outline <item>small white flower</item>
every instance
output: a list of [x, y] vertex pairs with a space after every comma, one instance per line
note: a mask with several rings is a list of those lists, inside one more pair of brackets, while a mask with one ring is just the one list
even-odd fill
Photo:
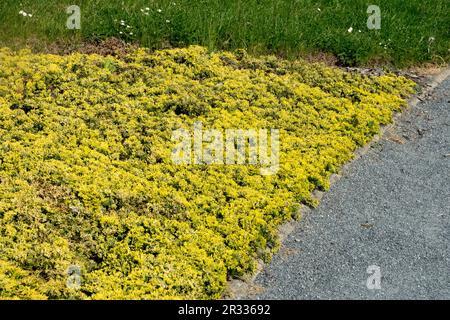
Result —
[[170, 23], [170, 20], [166, 20], [166, 23]]
[[126, 28], [131, 28], [131, 26], [127, 25]]
[[357, 31], [360, 33], [363, 31], [359, 30]]
[[30, 17], [34, 16], [32, 14], [28, 14], [29, 18]]
[[120, 30], [119, 34], [123, 34], [122, 30], [121, 32]]
[[24, 11], [22, 10], [20, 10], [19, 13], [21, 15], [23, 15]]
[[133, 35], [133, 32], [130, 32], [130, 35]]
[[151, 9], [148, 7], [146, 7], [145, 10], [149, 11]]
[[157, 12], [160, 13], [163, 11], [161, 9], [157, 9]]
[[320, 12], [321, 12], [321, 9], [319, 8], [316, 9]]
[[353, 29], [351, 26], [348, 30], [349, 34], [350, 33], [354, 30]]

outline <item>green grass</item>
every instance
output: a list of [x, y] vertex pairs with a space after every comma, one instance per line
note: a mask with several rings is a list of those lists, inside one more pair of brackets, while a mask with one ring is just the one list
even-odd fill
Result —
[[[151, 48], [162, 48], [172, 46], [181, 47], [197, 43], [213, 50], [221, 49], [228, 50], [245, 47], [252, 54], [274, 53], [290, 58], [321, 52], [333, 53], [344, 65], [363, 65], [377, 63], [389, 63], [401, 67], [426, 62], [444, 63], [450, 61], [450, 0], [381, 0], [375, 1], [355, 0], [351, 1], [329, 0], [288, 0], [284, 1], [268, 0], [170, 0], [137, 0], [133, 1], [113, 0], [106, 1], [94, 0], [23, 0], [20, 5], [17, 0], [2, 0], [0, 6], [0, 44], [4, 46], [21, 46], [32, 38], [34, 47], [43, 48], [49, 43], [60, 40], [77, 42], [113, 36]], [[68, 30], [64, 27], [67, 17], [64, 9], [71, 4], [80, 5], [82, 12], [82, 29], [78, 31]], [[380, 6], [382, 13], [382, 30], [368, 30], [366, 23], [368, 16], [366, 9], [371, 3]], [[33, 14], [31, 18], [18, 15], [21, 9]], [[120, 27], [120, 20], [124, 20], [131, 28]], [[149, 15], [144, 15], [140, 10], [149, 6]], [[349, 27], [353, 27], [353, 33], [348, 32]], [[129, 29], [134, 34], [124, 33]]]

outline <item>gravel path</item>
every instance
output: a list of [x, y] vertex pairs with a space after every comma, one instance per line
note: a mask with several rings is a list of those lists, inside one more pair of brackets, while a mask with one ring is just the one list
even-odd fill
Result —
[[[369, 152], [346, 167], [342, 177], [324, 196], [319, 207], [306, 214], [293, 232], [289, 235], [280, 251], [273, 260], [256, 278], [254, 285], [263, 287], [260, 292], [246, 298], [267, 299], [450, 299], [450, 78], [446, 79], [426, 100], [406, 111], [398, 120], [394, 128], [386, 133], [381, 140], [373, 144]], [[370, 275], [367, 270], [370, 265], [379, 267], [381, 278], [380, 289], [368, 289], [367, 282]], [[371, 283], [376, 284], [373, 274]]]

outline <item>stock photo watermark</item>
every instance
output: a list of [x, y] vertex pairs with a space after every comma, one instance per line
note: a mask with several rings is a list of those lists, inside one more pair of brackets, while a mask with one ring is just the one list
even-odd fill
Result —
[[81, 287], [82, 282], [81, 273], [81, 268], [77, 265], [71, 265], [67, 268], [66, 272], [67, 276], [66, 284], [67, 288], [75, 290], [79, 290]]
[[209, 165], [213, 164], [228, 165], [261, 165], [260, 172], [263, 175], [275, 175], [279, 168], [279, 150], [280, 146], [278, 129], [270, 129], [270, 134], [268, 129], [227, 129], [223, 131], [212, 129], [204, 130], [202, 122], [195, 122], [192, 132], [184, 129], [177, 129], [172, 132], [172, 141], [177, 143], [172, 152], [172, 161], [176, 164], [202, 164]]
[[81, 29], [81, 10], [79, 6], [75, 5], [72, 5], [68, 7], [67, 6], [66, 13], [70, 15], [67, 19], [66, 24], [67, 29], [72, 30], [77, 30]]
[[367, 26], [369, 30], [380, 30], [381, 28], [381, 10], [379, 6], [375, 5], [370, 5], [367, 10], [367, 14], [371, 15], [368, 18], [367, 22]]
[[371, 265], [367, 268], [366, 272], [370, 275], [367, 279], [366, 284], [367, 289], [372, 290], [381, 290], [381, 269], [379, 266], [375, 265]]

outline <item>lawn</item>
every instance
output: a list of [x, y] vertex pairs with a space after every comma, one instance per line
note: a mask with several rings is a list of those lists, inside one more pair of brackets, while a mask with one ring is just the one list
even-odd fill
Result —
[[[51, 43], [56, 41], [74, 44], [78, 42], [116, 37], [153, 49], [185, 46], [195, 44], [204, 46], [211, 50], [231, 50], [243, 48], [253, 55], [274, 54], [288, 58], [313, 55], [325, 52], [333, 54], [343, 65], [369, 65], [385, 63], [403, 67], [425, 62], [444, 63], [450, 60], [450, 2], [446, 0], [383, 0], [375, 1], [355, 0], [351, 1], [333, 0], [288, 0], [284, 1], [264, 0], [230, 0], [226, 1], [212, 0], [175, 0], [171, 1], [151, 0], [124, 1], [120, 0], [101, 1], [97, 0], [58, 1], [54, 0], [2, 0], [0, 6], [0, 45], [20, 47], [27, 43], [38, 50], [43, 50]], [[81, 30], [70, 30], [66, 29], [67, 7], [75, 4], [81, 8]], [[381, 10], [381, 30], [369, 30], [366, 23], [369, 16], [367, 9], [369, 5], [378, 5]], [[33, 16], [19, 15], [20, 10]]]

